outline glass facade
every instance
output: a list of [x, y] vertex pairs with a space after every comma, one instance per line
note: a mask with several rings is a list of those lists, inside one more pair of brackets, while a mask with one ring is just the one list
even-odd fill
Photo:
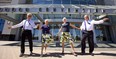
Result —
[[63, 19], [61, 18], [66, 17], [68, 19], [83, 19], [83, 15], [75, 14], [43, 14], [43, 19]]
[[[38, 40], [38, 35], [40, 34], [38, 34], [40, 30], [34, 29], [33, 28], [32, 35], [34, 40]], [[34, 22], [38, 21], [38, 18], [34, 15], [33, 15], [32, 19]]]
[[94, 0], [33, 0], [33, 4], [76, 4], [89, 5], [89, 4], [92, 5], [90, 4], [95, 5], [96, 3], [96, 1]]
[[0, 34], [1, 34], [4, 26], [5, 20], [4, 20], [0, 18]]
[[109, 26], [105, 25], [95, 25], [95, 28], [96, 38], [98, 42], [105, 41], [109, 41], [110, 42], [111, 41], [111, 37], [109, 29]]
[[[36, 4], [68, 4], [83, 5], [95, 5], [96, 4], [96, 0], [33, 0], [33, 2], [31, 3]], [[109, 31], [104, 28], [110, 28], [105, 25], [95, 25], [95, 37], [97, 41], [106, 41], [111, 38], [109, 37], [111, 36], [107, 36], [110, 35], [106, 32]], [[84, 15], [78, 14], [43, 14], [42, 17], [44, 19], [51, 19], [55, 21], [55, 20], [59, 20], [60, 19], [61, 21], [63, 17], [66, 17], [68, 19], [83, 19]], [[79, 30], [75, 30], [77, 29], [70, 28], [70, 33], [72, 36], [75, 42], [81, 39], [81, 31]], [[51, 32], [53, 36], [56, 36], [58, 32], [60, 27], [61, 27], [61, 23], [59, 24], [60, 23], [56, 24], [58, 23], [54, 24], [56, 23], [48, 25], [51, 27]], [[34, 36], [37, 36], [39, 31], [37, 30], [35, 30], [35, 32]], [[77, 26], [80, 26], [81, 24], [82, 23], [78, 24], [74, 24]], [[97, 15], [94, 16], [97, 17]]]

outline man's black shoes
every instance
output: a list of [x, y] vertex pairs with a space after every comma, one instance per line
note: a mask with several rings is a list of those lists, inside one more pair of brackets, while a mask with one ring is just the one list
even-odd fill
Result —
[[24, 53], [22, 53], [18, 56], [21, 57], [25, 56], [24, 55]]

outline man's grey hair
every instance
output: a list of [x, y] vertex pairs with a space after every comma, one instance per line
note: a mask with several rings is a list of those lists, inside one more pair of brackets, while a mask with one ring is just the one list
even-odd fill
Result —
[[32, 13], [27, 13], [27, 16], [32, 16]]
[[84, 15], [84, 19], [86, 17], [89, 17], [89, 15]]

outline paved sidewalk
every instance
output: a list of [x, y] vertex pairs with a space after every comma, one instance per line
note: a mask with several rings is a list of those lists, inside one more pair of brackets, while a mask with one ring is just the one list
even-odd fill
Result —
[[107, 44], [109, 43], [102, 43], [96, 44], [99, 46], [97, 47], [96, 47], [94, 52], [94, 56], [89, 55], [88, 52], [88, 47], [86, 50], [87, 54], [85, 55], [81, 55], [80, 52], [80, 47], [78, 47], [76, 46], [80, 44], [75, 44], [77, 43], [74, 44], [76, 51], [78, 55], [77, 57], [73, 56], [71, 53], [71, 48], [70, 50], [69, 45], [66, 45], [65, 49], [65, 53], [63, 56], [61, 53], [61, 47], [56, 47], [54, 46], [56, 45], [52, 44], [48, 47], [47, 52], [50, 54], [46, 55], [42, 56], [44, 57], [40, 57], [41, 45], [40, 43], [34, 42], [34, 50], [33, 48], [34, 55], [30, 56], [29, 55], [29, 50], [28, 43], [26, 43], [27, 47], [26, 45], [25, 55], [23, 57], [19, 57], [20, 51], [20, 45], [19, 47], [20, 43], [19, 45], [20, 42], [16, 41], [0, 41], [0, 59], [100, 59], [98, 58], [103, 59], [103, 58], [106, 59], [116, 59], [116, 44], [111, 43]]

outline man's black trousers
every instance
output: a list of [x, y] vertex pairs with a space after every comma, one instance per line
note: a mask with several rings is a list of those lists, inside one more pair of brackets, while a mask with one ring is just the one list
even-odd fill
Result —
[[84, 53], [85, 53], [86, 43], [86, 39], [88, 39], [89, 49], [89, 53], [92, 53], [94, 50], [94, 44], [93, 35], [93, 31], [89, 31], [85, 32], [86, 31], [83, 32], [82, 30], [82, 35], [81, 48], [81, 52]]
[[30, 52], [34, 51], [33, 50], [33, 45], [32, 38], [32, 34], [31, 30], [23, 30], [22, 34], [21, 45], [21, 53], [24, 53], [25, 51], [25, 39], [28, 39], [29, 43]]

